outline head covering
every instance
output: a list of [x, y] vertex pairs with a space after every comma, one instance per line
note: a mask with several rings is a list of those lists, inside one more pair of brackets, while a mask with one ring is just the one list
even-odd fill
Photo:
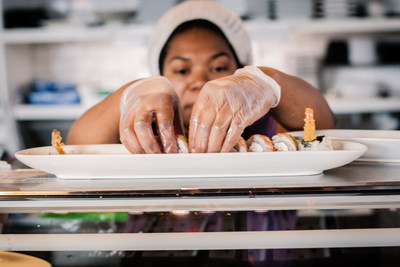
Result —
[[216, 2], [208, 0], [190, 0], [177, 5], [169, 10], [159, 19], [149, 39], [148, 46], [148, 59], [150, 71], [152, 75], [160, 75], [159, 62], [160, 53], [165, 44], [175, 29], [182, 24], [186, 22], [199, 19], [206, 20], [216, 25], [224, 34], [234, 51], [240, 63], [245, 66], [251, 64], [251, 45], [249, 36], [243, 25], [243, 23], [240, 17], [222, 5]]

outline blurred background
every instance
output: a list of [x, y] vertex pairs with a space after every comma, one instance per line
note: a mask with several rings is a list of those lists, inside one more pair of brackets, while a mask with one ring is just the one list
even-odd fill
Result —
[[[167, 9], [182, 1], [167, 0], [0, 0], [0, 156], [7, 152], [11, 155], [20, 149], [50, 144], [50, 131], [56, 127], [65, 138], [73, 121], [89, 108], [125, 83], [149, 75], [146, 60], [146, 40], [156, 21]], [[399, 129], [400, 95], [400, 0], [218, 0], [241, 16], [252, 38], [255, 64], [273, 67], [304, 79], [318, 88], [326, 97], [337, 118], [337, 128], [348, 129]]]

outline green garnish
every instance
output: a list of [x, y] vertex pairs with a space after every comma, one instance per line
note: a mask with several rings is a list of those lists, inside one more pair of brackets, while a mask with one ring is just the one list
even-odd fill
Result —
[[326, 136], [324, 135], [321, 135], [317, 136], [315, 140], [311, 141], [304, 141], [304, 138], [302, 141], [303, 146], [306, 147], [310, 147], [312, 146], [312, 142], [316, 141], [321, 142], [322, 142], [324, 137]]

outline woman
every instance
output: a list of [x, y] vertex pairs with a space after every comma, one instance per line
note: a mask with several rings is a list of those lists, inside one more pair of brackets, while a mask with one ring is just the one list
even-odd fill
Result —
[[[240, 18], [222, 6], [212, 1], [186, 1], [167, 12], [158, 22], [149, 42], [149, 64], [153, 76], [135, 81], [125, 85], [86, 113], [74, 123], [68, 137], [67, 144], [116, 143], [120, 141], [133, 153], [177, 153], [175, 134], [181, 133], [188, 134], [190, 152], [211, 152], [230, 151], [241, 134], [245, 139], [255, 133], [271, 135], [281, 131], [302, 129], [305, 107], [314, 108], [316, 124], [319, 128], [333, 128], [334, 118], [323, 96], [314, 88], [304, 81], [271, 68], [251, 66], [251, 47], [249, 38]], [[271, 211], [267, 213], [247, 212], [246, 227], [249, 230], [285, 230], [293, 228], [296, 220], [295, 212], [287, 211]], [[249, 261], [256, 265], [272, 259], [287, 259], [290, 255], [280, 251], [250, 250]], [[208, 216], [205, 231], [220, 231], [223, 220], [222, 212]], [[181, 218], [190, 226], [195, 225], [195, 214]], [[132, 217], [127, 225], [138, 223]], [[160, 137], [161, 142], [157, 142], [154, 132]]]
[[[334, 117], [323, 96], [309, 84], [302, 80], [271, 68], [251, 66], [251, 49], [249, 37], [242, 24], [240, 18], [222, 6], [212, 1], [186, 1], [167, 12], [158, 22], [149, 42], [149, 64], [153, 76], [126, 84], [103, 101], [91, 109], [75, 122], [68, 136], [67, 144], [114, 143], [122, 142], [131, 153], [177, 153], [175, 134], [182, 133], [188, 135], [190, 152], [196, 153], [230, 151], [241, 134], [247, 138], [250, 134], [257, 133], [269, 135], [286, 130], [298, 130], [302, 128], [305, 107], [313, 107], [317, 127], [322, 128], [334, 128]], [[159, 135], [161, 142], [157, 142], [155, 135]]]

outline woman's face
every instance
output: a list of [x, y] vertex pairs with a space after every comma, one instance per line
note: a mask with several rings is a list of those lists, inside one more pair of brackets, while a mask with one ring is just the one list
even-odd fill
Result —
[[167, 47], [165, 59], [163, 65], [163, 75], [170, 80], [181, 102], [185, 127], [188, 128], [190, 118], [193, 105], [200, 91], [206, 82], [229, 75], [233, 74], [237, 67], [235, 58], [226, 41], [223, 37], [212, 31], [202, 28], [195, 28], [176, 35], [171, 39]]

